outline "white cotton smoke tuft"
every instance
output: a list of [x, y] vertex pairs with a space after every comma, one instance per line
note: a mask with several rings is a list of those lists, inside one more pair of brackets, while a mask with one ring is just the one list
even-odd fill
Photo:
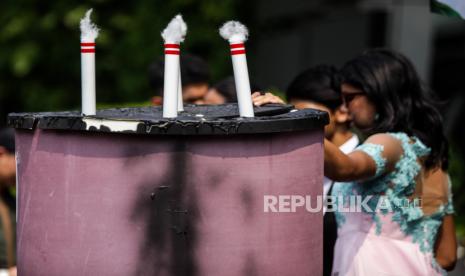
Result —
[[247, 40], [248, 34], [248, 30], [246, 26], [241, 23], [237, 21], [228, 21], [221, 27], [219, 31], [221, 36], [225, 39], [230, 41], [231, 42], [243, 42]]
[[165, 42], [166, 43], [174, 43], [178, 44], [184, 41], [185, 36], [187, 32], [187, 26], [185, 22], [184, 22], [182, 17], [179, 13], [179, 15], [177, 15], [170, 21], [168, 25], [163, 31], [161, 35]]
[[82, 41], [93, 41], [98, 37], [99, 31], [98, 27], [93, 23], [91, 22], [90, 18], [91, 12], [92, 14], [92, 9], [89, 9], [81, 20], [80, 22], [81, 38]]

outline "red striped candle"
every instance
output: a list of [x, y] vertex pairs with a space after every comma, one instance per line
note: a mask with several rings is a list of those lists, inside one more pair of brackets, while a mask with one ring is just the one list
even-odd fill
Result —
[[232, 59], [236, 89], [240, 114], [241, 117], [254, 117], [253, 105], [251, 98], [251, 92], [248, 69], [247, 66], [245, 44], [240, 41], [230, 41], [230, 51]]
[[254, 117], [254, 113], [252, 101], [249, 77], [246, 58], [246, 54], [244, 42], [247, 40], [248, 34], [248, 30], [246, 26], [237, 21], [227, 21], [219, 30], [219, 32], [222, 37], [229, 42], [233, 68], [237, 96], [238, 100], [239, 112], [241, 117]]
[[163, 108], [163, 118], [173, 118], [177, 117], [177, 112], [183, 110], [179, 108], [179, 98], [183, 96], [180, 91], [179, 82], [180, 84], [180, 45], [175, 43], [165, 43], [164, 46], [165, 59], [164, 78], [164, 85]]
[[82, 102], [82, 113], [85, 115], [96, 115], [96, 94], [95, 65], [95, 42], [81, 41], [80, 45], [81, 49], [81, 68]]
[[81, 19], [80, 23], [81, 37], [80, 41], [81, 55], [81, 81], [82, 113], [85, 115], [96, 115], [95, 71], [95, 40], [98, 36], [99, 30], [97, 26], [91, 22], [90, 16], [92, 12], [92, 8], [86, 12], [85, 16]]

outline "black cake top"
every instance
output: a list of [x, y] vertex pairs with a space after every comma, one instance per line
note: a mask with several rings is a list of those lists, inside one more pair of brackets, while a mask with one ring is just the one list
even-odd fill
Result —
[[321, 128], [329, 122], [328, 113], [312, 109], [295, 110], [292, 105], [269, 104], [261, 107], [254, 107], [255, 118], [240, 118], [237, 104], [224, 104], [222, 105], [184, 105], [185, 111], [178, 113], [178, 117], [174, 119], [167, 119], [162, 117], [162, 107], [119, 108], [98, 110], [95, 116], [84, 116], [78, 111], [27, 113], [11, 113], [8, 117], [9, 126], [19, 129], [33, 129], [37, 127], [41, 129], [68, 130], [76, 130], [100, 132], [115, 132], [149, 134], [160, 135], [219, 135], [281, 132], [316, 129]]

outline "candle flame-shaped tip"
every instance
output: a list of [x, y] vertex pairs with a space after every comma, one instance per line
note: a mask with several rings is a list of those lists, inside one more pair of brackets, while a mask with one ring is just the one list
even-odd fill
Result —
[[235, 42], [239, 42], [239, 41], [243, 42], [247, 40], [249, 34], [248, 31], [247, 27], [241, 23], [237, 21], [227, 21], [219, 30], [220, 35], [225, 39], [231, 41], [231, 40], [235, 40]]
[[98, 37], [99, 31], [98, 27], [93, 23], [92, 22], [90, 18], [93, 9], [89, 9], [81, 20], [80, 22], [81, 38], [82, 41], [93, 41]]
[[163, 39], [164, 39], [165, 43], [169, 42], [170, 43], [180, 43], [184, 41], [187, 31], [187, 26], [182, 17], [182, 15], [178, 14], [171, 20], [167, 26], [163, 31], [161, 34]]

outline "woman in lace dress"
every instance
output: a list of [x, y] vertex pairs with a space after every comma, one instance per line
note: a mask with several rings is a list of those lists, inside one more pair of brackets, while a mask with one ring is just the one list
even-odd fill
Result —
[[[329, 141], [325, 141], [325, 175], [334, 180], [351, 183], [334, 185], [331, 195], [336, 196], [335, 208], [338, 227], [338, 239], [336, 243], [333, 270], [333, 275], [440, 275], [453, 268], [456, 260], [456, 242], [452, 215], [453, 209], [449, 178], [447, 174], [448, 158], [448, 145], [443, 133], [441, 116], [427, 90], [420, 81], [412, 65], [404, 56], [388, 50], [377, 49], [367, 51], [348, 62], [342, 69], [345, 79], [342, 89], [343, 100], [351, 115], [354, 126], [369, 138], [353, 152], [347, 155], [343, 153]], [[358, 198], [365, 202], [359, 212], [351, 207], [351, 199]]]

